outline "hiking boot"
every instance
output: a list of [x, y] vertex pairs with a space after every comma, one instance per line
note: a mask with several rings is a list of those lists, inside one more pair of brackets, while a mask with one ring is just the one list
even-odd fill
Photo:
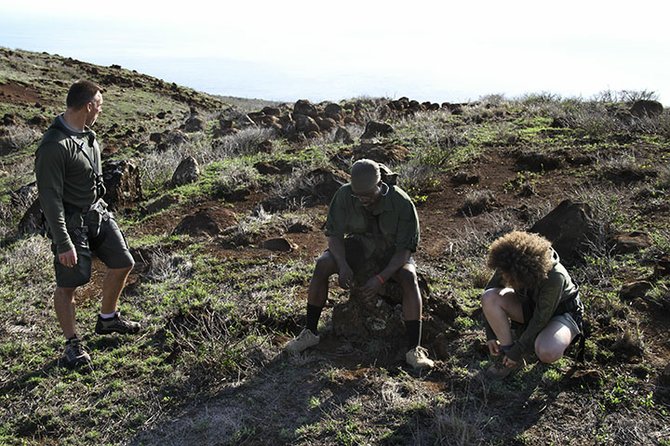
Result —
[[290, 353], [299, 353], [312, 346], [317, 345], [320, 341], [320, 337], [316, 335], [310, 330], [305, 327], [298, 336], [287, 343], [284, 349]]
[[430, 368], [434, 367], [434, 361], [428, 358], [427, 350], [422, 347], [418, 346], [413, 349], [407, 352], [405, 358], [407, 363], [416, 369]]
[[488, 378], [496, 380], [501, 380], [514, 373], [520, 369], [523, 365], [523, 360], [516, 363], [516, 365], [512, 367], [508, 367], [503, 364], [499, 361], [495, 362], [488, 367], [485, 373]]
[[133, 334], [139, 332], [141, 325], [137, 322], [127, 320], [121, 317], [120, 312], [117, 312], [113, 318], [107, 320], [99, 316], [95, 328], [95, 332], [98, 334], [109, 334], [114, 332], [124, 334]]
[[83, 365], [91, 365], [91, 360], [90, 356], [85, 350], [82, 342], [78, 338], [74, 338], [68, 341], [67, 340], [62, 359], [63, 363], [66, 367], [73, 368]]

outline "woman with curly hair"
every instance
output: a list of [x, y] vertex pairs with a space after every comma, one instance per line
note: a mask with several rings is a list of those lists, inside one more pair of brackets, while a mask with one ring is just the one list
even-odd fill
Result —
[[[481, 298], [487, 336], [487, 345], [491, 354], [495, 356], [502, 356], [502, 361], [494, 363], [486, 372], [492, 378], [502, 378], [517, 369], [523, 357], [534, 350], [538, 359], [545, 363], [551, 363], [561, 358], [567, 348], [581, 332], [580, 328], [583, 308], [578, 295], [578, 288], [574, 283], [548, 240], [536, 234], [515, 231], [501, 237], [493, 242], [488, 253], [487, 265], [495, 271]], [[512, 327], [518, 327], [523, 331], [514, 343], [512, 334]]]

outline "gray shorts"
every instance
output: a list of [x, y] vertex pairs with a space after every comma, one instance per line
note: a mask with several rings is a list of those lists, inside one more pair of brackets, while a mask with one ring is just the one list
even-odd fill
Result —
[[569, 328], [573, 339], [581, 333], [577, 323], [572, 316], [571, 313], [564, 313], [562, 314], [556, 315], [551, 318], [550, 321], [556, 321]]
[[[566, 312], [567, 313], [557, 314], [551, 317], [550, 321], [556, 321], [569, 328], [573, 339], [581, 333], [579, 325], [575, 320], [572, 313]], [[529, 302], [522, 303], [522, 308], [524, 320], [523, 324], [512, 321], [512, 328], [520, 328], [522, 332], [527, 326], [528, 321], [532, 318], [534, 310], [532, 306]]]
[[124, 236], [111, 214], [109, 218], [102, 221], [99, 235], [93, 239], [89, 239], [86, 228], [77, 228], [68, 232], [77, 252], [77, 264], [71, 268], [66, 267], [59, 262], [56, 246], [52, 244], [52, 251], [54, 255], [54, 264], [57, 286], [63, 288], [74, 288], [88, 283], [91, 277], [92, 261], [92, 255], [97, 256], [108, 268], [115, 269], [125, 268], [134, 266], [134, 261]]

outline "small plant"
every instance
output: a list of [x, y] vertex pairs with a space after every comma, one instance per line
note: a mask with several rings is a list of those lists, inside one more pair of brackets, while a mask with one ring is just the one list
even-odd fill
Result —
[[311, 396], [308, 403], [308, 407], [313, 410], [314, 409], [318, 409], [321, 404], [321, 400], [316, 396]]
[[476, 190], [466, 194], [463, 205], [461, 206], [460, 211], [463, 215], [471, 217], [492, 210], [492, 209], [496, 202], [493, 192], [486, 190]]
[[471, 329], [476, 326], [476, 322], [469, 317], [465, 316], [457, 316], [454, 322], [455, 325], [457, 329], [464, 330]]
[[530, 190], [532, 196], [535, 192], [536, 186], [538, 182], [540, 177], [537, 172], [525, 171], [518, 171], [515, 178], [504, 185], [505, 189], [513, 192], [517, 192], [523, 194]]
[[403, 188], [411, 197], [414, 197], [415, 204], [423, 203], [428, 199], [427, 193], [438, 189], [439, 185], [438, 174], [437, 168], [410, 161], [399, 170], [399, 186]]
[[242, 160], [238, 159], [234, 159], [224, 163], [218, 173], [213, 185], [214, 196], [225, 197], [236, 197], [237, 195], [244, 196], [248, 193], [249, 189], [256, 189], [259, 185], [259, 180], [260, 176], [257, 170]]

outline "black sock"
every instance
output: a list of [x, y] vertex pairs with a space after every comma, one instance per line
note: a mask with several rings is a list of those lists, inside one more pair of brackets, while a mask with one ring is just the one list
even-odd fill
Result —
[[317, 332], [317, 327], [320, 316], [322, 311], [322, 307], [315, 306], [308, 303], [307, 305], [306, 324], [306, 328], [313, 332], [316, 336]]
[[71, 343], [73, 341], [78, 339], [78, 337], [75, 333], [75, 335], [69, 338], [66, 338], [66, 345]]
[[410, 351], [419, 345], [421, 334], [421, 322], [418, 320], [412, 320], [410, 321], [405, 321], [407, 346]]

